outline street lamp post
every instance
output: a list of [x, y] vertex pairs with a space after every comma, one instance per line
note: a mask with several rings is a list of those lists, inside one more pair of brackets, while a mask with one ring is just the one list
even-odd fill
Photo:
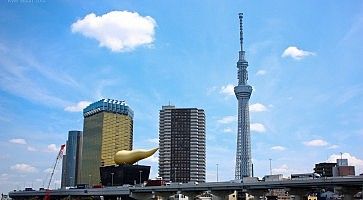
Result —
[[141, 186], [141, 180], [142, 170], [140, 170], [139, 173], [139, 182]]
[[67, 183], [66, 185], [73, 186], [74, 186], [74, 185], [72, 181], [73, 177], [70, 177], [70, 181], [68, 185]]
[[91, 182], [92, 176], [93, 175], [89, 174], [89, 188], [91, 186]]
[[111, 186], [113, 186], [114, 178], [114, 173], [111, 173]]
[[219, 181], [218, 178], [218, 164], [219, 166], [218, 162], [216, 165], [217, 171], [216, 175], [217, 181], [218, 182]]

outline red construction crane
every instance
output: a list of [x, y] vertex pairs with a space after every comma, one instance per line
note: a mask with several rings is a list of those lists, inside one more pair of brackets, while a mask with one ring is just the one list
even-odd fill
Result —
[[50, 194], [50, 190], [49, 190], [51, 183], [54, 173], [55, 170], [58, 163], [58, 161], [62, 159], [65, 146], [65, 144], [64, 144], [62, 145], [61, 145], [60, 149], [56, 158], [56, 160], [52, 170], [49, 182], [47, 187], [46, 192], [44, 199], [45, 200], [49, 199]]

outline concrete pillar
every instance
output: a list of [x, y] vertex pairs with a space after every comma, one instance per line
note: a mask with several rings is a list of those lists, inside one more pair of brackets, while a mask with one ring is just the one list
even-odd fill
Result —
[[357, 187], [353, 188], [351, 187], [347, 188], [349, 187], [339, 187], [335, 188], [339, 193], [343, 195], [343, 200], [353, 200], [354, 195], [361, 191], [361, 188]]
[[229, 195], [233, 193], [232, 191], [212, 191], [211, 194], [214, 195], [213, 200], [215, 199], [216, 200], [227, 200], [229, 199]]
[[263, 196], [269, 191], [265, 190], [248, 190], [248, 191], [247, 193], [253, 196], [253, 199], [256, 200], [260, 199], [259, 197]]
[[155, 192], [155, 197], [158, 197], [162, 199], [162, 200], [166, 200], [171, 196], [177, 193], [169, 192]]
[[302, 189], [287, 189], [285, 190], [289, 192], [289, 195], [294, 195], [294, 199], [297, 200], [302, 200], [304, 199], [304, 195], [305, 197], [309, 191], [310, 190]]
[[194, 200], [197, 196], [201, 194], [200, 192], [182, 192], [183, 195], [187, 196], [189, 200]]

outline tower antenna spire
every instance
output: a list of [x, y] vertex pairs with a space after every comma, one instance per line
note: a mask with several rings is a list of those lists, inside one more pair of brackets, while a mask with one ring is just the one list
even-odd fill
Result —
[[240, 27], [240, 39], [241, 53], [243, 50], [243, 13], [239, 13]]

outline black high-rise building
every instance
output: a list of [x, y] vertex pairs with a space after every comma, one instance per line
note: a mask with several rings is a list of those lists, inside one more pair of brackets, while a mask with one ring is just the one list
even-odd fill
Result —
[[159, 143], [159, 176], [164, 178], [165, 180], [175, 182], [187, 182], [192, 181], [201, 182], [205, 182], [205, 169], [206, 165], [205, 158], [205, 117], [204, 110], [195, 108], [175, 108], [175, 106], [163, 106], [160, 112]]
[[322, 176], [323, 177], [333, 177], [333, 167], [334, 167], [338, 164], [336, 163], [324, 163], [326, 162], [322, 163], [315, 164], [314, 172]]

